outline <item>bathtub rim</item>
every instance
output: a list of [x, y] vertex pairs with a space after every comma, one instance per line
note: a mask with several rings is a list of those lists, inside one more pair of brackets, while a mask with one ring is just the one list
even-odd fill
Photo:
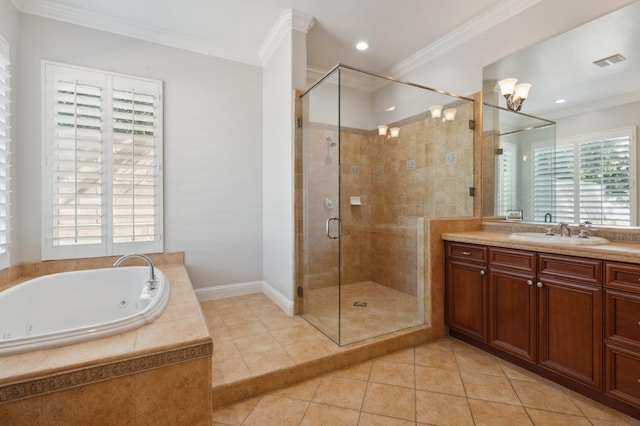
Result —
[[[5, 356], [15, 355], [35, 351], [60, 347], [124, 333], [139, 328], [156, 320], [165, 310], [169, 302], [171, 287], [168, 277], [161, 269], [155, 268], [156, 276], [159, 284], [157, 290], [161, 293], [143, 310], [107, 323], [99, 325], [92, 325], [71, 329], [67, 329], [47, 334], [24, 337], [14, 339], [0, 340], [0, 359]], [[14, 291], [22, 284], [48, 277], [102, 270], [111, 268], [94, 268], [85, 270], [61, 272], [33, 278], [22, 282], [5, 290], [0, 293], [10, 293]], [[148, 270], [146, 266], [127, 266], [121, 268], [134, 268]]]

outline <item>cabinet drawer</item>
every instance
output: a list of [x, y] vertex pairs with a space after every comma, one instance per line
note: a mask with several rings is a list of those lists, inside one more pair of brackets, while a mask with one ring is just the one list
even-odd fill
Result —
[[625, 345], [640, 350], [640, 295], [612, 290], [606, 289], [605, 320], [605, 338], [610, 341]]
[[539, 254], [538, 259], [538, 273], [546, 276], [588, 284], [595, 285], [602, 285], [602, 262], [598, 260], [558, 255], [543, 254]]
[[636, 406], [640, 407], [640, 353], [616, 346], [607, 344], [605, 353], [606, 367], [605, 393], [611, 396]]
[[626, 264], [610, 262], [605, 262], [605, 286], [612, 288], [640, 293], [640, 266], [631, 264]]
[[523, 271], [536, 273], [536, 254], [533, 252], [509, 249], [504, 249], [491, 247], [489, 251], [489, 263], [493, 266], [500, 266]]
[[447, 245], [447, 257], [452, 258], [463, 260], [468, 260], [486, 263], [487, 259], [487, 247], [483, 246], [469, 244], [448, 242]]

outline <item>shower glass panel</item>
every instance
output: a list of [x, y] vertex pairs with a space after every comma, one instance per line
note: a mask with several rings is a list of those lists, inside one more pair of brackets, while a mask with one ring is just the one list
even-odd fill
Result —
[[[469, 99], [339, 65], [302, 95], [302, 124], [301, 173], [298, 275], [302, 316], [337, 343], [343, 345], [430, 322], [425, 316], [425, 272], [425, 219], [433, 217], [473, 216], [473, 198], [469, 196], [469, 187], [473, 186], [473, 130], [469, 124], [473, 117], [473, 102]], [[441, 106], [439, 114], [430, 107]]]

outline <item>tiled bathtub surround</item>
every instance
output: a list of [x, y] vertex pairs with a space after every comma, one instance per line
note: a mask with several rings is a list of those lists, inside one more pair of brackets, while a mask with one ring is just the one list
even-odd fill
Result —
[[[0, 419], [14, 425], [51, 424], [78, 425], [95, 424], [97, 418], [103, 424], [167, 425], [180, 424], [187, 419], [189, 425], [209, 425], [211, 404], [211, 364], [212, 342], [184, 265], [165, 263], [183, 259], [181, 253], [166, 257], [154, 256], [154, 261], [167, 276], [171, 285], [171, 296], [167, 307], [161, 316], [152, 323], [122, 334], [79, 344], [1, 357], [0, 362]], [[26, 270], [57, 272], [76, 266], [84, 261], [73, 261], [66, 265], [62, 262], [49, 262]], [[87, 259], [86, 268], [110, 266], [116, 258]]]

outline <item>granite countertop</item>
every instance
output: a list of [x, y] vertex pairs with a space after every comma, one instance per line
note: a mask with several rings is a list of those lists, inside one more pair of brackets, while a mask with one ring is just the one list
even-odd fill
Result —
[[609, 244], [585, 246], [575, 245], [566, 245], [541, 241], [525, 241], [511, 238], [509, 233], [486, 231], [475, 231], [471, 232], [449, 233], [443, 233], [441, 238], [446, 241], [450, 241], [494, 246], [524, 250], [566, 255], [598, 259], [640, 264], [640, 244], [636, 243], [618, 242], [610, 242]]

